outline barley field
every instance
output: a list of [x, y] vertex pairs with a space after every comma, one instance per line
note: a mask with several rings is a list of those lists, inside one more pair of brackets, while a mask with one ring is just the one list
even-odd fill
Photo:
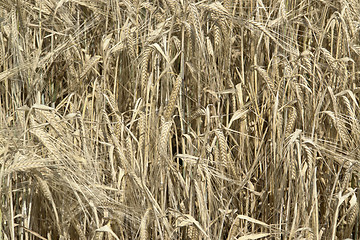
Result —
[[212, 0], [1, 0], [0, 8], [0, 239], [34, 240], [39, 239], [142, 239], [234, 240], [267, 239], [360, 239], [359, 206], [360, 200], [360, 2], [353, 0], [224, 0], [219, 2]]

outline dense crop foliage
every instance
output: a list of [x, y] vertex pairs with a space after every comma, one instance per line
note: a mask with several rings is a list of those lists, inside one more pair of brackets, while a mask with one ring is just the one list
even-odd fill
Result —
[[260, 1], [226, 0], [222, 2], [179, 0], [38, 0], [2, 0], [0, 8], [0, 239], [273, 239], [359, 239], [360, 113], [359, 103], [360, 91], [360, 2], [353, 0], [290, 0]]

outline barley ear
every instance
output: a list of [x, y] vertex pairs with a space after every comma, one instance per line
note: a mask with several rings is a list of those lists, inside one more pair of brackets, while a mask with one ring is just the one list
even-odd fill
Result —
[[187, 235], [190, 240], [198, 240], [199, 238], [199, 232], [197, 228], [195, 227], [197, 226], [190, 225], [189, 227], [188, 225], [187, 231]]
[[172, 123], [171, 121], [167, 121], [169, 122], [165, 122], [162, 124], [160, 136], [160, 144], [159, 148], [160, 156], [165, 157], [167, 156], [168, 138], [169, 133], [171, 129]]
[[295, 108], [293, 106], [290, 110], [290, 112], [288, 116], [288, 122], [286, 126], [285, 136], [289, 136], [292, 132], [294, 127], [297, 116], [297, 112]]
[[232, 240], [236, 236], [238, 231], [239, 231], [240, 223], [240, 218], [236, 217], [232, 224], [228, 235], [227, 240]]
[[140, 240], [145, 240], [149, 239], [148, 236], [148, 229], [147, 231], [148, 223], [148, 219], [150, 214], [151, 208], [148, 208], [145, 213], [142, 219], [141, 218], [140, 231]]
[[182, 83], [182, 80], [180, 76], [178, 76], [176, 80], [175, 84], [172, 90], [168, 104], [164, 114], [164, 117], [166, 122], [169, 121], [174, 110], [177, 97], [178, 97], [180, 88]]
[[355, 194], [354, 194], [350, 200], [350, 206], [346, 213], [346, 228], [345, 233], [348, 234], [349, 234], [349, 236], [345, 236], [347, 237], [351, 237], [349, 233], [351, 233], [355, 223], [356, 219], [359, 218], [359, 206], [357, 198]]
[[153, 50], [153, 48], [149, 46], [148, 47], [147, 46], [143, 52], [143, 55], [141, 63], [141, 88], [143, 96], [144, 98], [145, 96], [145, 92], [147, 84], [148, 76], [148, 64], [150, 56]]

